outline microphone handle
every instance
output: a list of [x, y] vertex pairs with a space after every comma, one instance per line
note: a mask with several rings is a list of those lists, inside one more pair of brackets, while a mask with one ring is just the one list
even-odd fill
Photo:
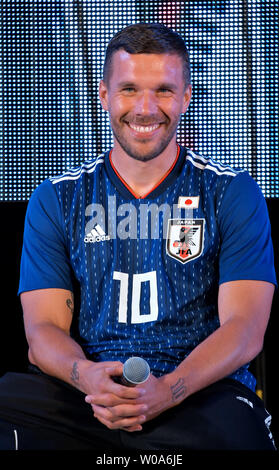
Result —
[[113, 376], [112, 378], [116, 383], [129, 387], [134, 387], [138, 384], [135, 384], [129, 381], [122, 375], [123, 376]]
[[123, 376], [121, 376], [120, 379], [120, 383], [125, 386], [130, 387], [134, 387], [138, 384], [133, 383], [129, 381]]

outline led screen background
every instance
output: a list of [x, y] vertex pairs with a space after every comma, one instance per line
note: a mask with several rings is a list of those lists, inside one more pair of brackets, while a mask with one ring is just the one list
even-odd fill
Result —
[[136, 22], [160, 22], [180, 32], [188, 47], [191, 61], [193, 95], [189, 110], [182, 118], [178, 132], [178, 142], [205, 156], [230, 165], [247, 169], [259, 184], [266, 198], [279, 198], [278, 143], [278, 50], [278, 1], [105, 1], [64, 1], [46, 0], [15, 1], [1, 0], [1, 77], [0, 186], [0, 201], [27, 201], [37, 185], [48, 177], [62, 173], [66, 168], [75, 167], [112, 146], [112, 137], [107, 114], [101, 108], [98, 97], [98, 85], [101, 78], [105, 49], [110, 38], [123, 27]]

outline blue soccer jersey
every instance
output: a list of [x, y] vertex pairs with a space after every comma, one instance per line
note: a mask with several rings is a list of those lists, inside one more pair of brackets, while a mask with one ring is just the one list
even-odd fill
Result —
[[[137, 198], [113, 167], [110, 151], [58, 176], [47, 179], [32, 194], [28, 206], [25, 224], [19, 292], [48, 288], [72, 289], [77, 280], [80, 286], [80, 310], [78, 314], [79, 341], [87, 357], [95, 361], [118, 360], [123, 362], [132, 355], [139, 355], [147, 360], [154, 375], [158, 376], [172, 371], [198, 344], [219, 327], [217, 304], [218, 288], [221, 283], [242, 279], [263, 280], [276, 284], [269, 220], [265, 201], [258, 186], [246, 171], [239, 171], [198, 155], [178, 145], [177, 158], [170, 170], [154, 189], [142, 198]], [[255, 381], [246, 364], [231, 376], [253, 389]]]

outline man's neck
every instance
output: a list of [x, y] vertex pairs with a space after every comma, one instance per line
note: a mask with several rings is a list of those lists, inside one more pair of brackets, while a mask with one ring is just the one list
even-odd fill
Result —
[[118, 174], [125, 182], [137, 198], [141, 198], [153, 190], [170, 170], [176, 160], [178, 151], [176, 142], [175, 142], [165, 148], [161, 154], [149, 161], [145, 162], [140, 161], [133, 158], [128, 155], [121, 149], [116, 146], [113, 148], [111, 156], [111, 163]]

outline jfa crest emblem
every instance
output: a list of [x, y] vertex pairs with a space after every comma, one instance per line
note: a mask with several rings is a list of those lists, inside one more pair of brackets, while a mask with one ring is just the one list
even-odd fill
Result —
[[168, 224], [168, 231], [166, 245], [167, 254], [172, 257], [178, 260], [182, 263], [186, 263], [198, 257], [202, 254], [204, 241], [204, 219], [169, 219]]

